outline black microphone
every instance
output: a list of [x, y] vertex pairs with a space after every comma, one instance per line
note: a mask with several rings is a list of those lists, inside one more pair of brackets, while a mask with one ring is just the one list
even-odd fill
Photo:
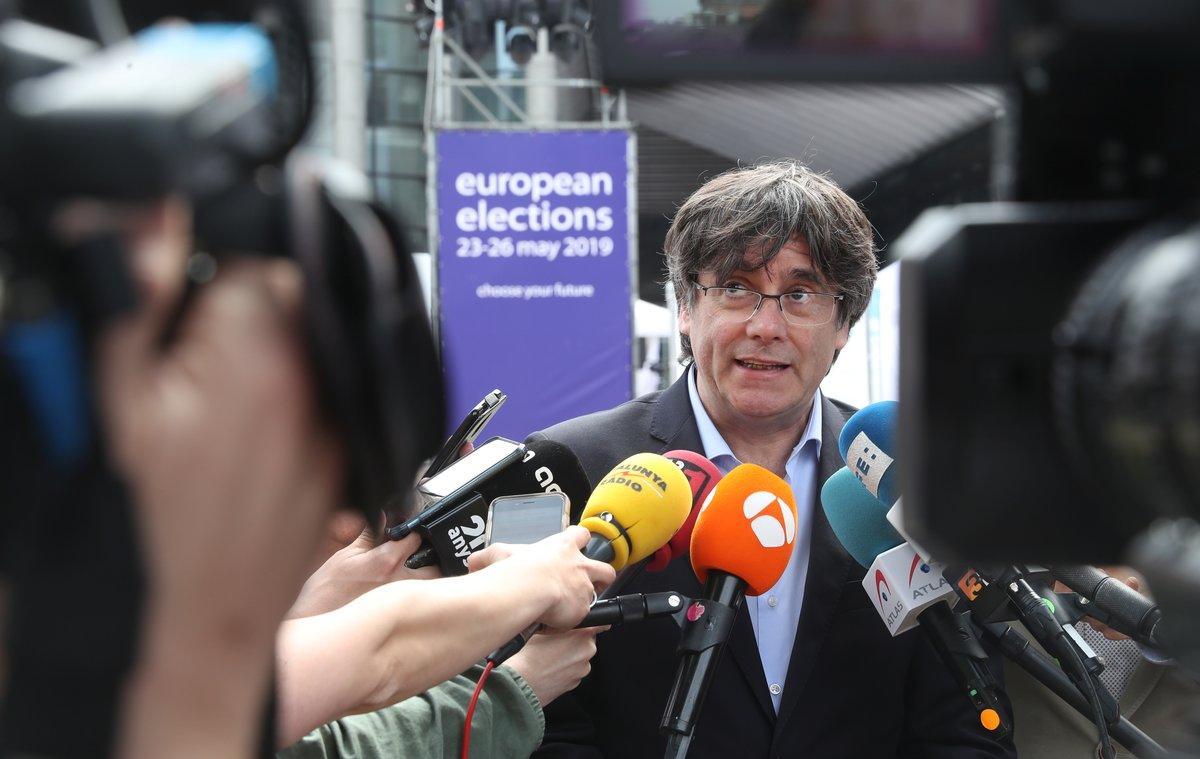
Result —
[[1034, 638], [1049, 653], [1057, 659], [1063, 671], [1084, 696], [1090, 704], [1100, 743], [1100, 756], [1104, 759], [1115, 757], [1108, 730], [1108, 723], [1115, 720], [1117, 706], [1115, 701], [1099, 682], [1095, 672], [1089, 669], [1064, 626], [1023, 576], [1023, 571], [1017, 567], [1010, 566], [1003, 569], [1000, 575], [993, 578], [992, 585], [1004, 588], [1019, 619]]
[[[436, 503], [417, 516], [389, 530], [389, 536], [396, 540], [414, 529], [423, 537], [424, 547], [413, 554], [405, 563], [408, 568], [415, 569], [437, 563], [445, 576], [466, 574], [468, 556], [484, 547], [487, 513], [492, 500], [498, 497], [544, 492], [562, 492], [576, 508], [588, 499], [592, 488], [576, 455], [567, 447], [552, 440], [534, 439], [527, 443], [523, 458], [476, 485], [466, 496], [447, 508]], [[464, 459], [443, 470], [444, 474], [463, 464]]]
[[1052, 576], [1088, 600], [1088, 604], [1080, 604], [1081, 611], [1136, 641], [1154, 648], [1161, 648], [1157, 630], [1162, 614], [1158, 605], [1116, 578], [1093, 566], [1082, 565], [1078, 566], [1055, 566], [1051, 568]]
[[[1062, 670], [1056, 661], [1036, 650], [1028, 640], [1005, 623], [991, 622], [982, 624], [982, 628], [1005, 655], [1083, 716], [1092, 717], [1092, 708], [1088, 701]], [[1136, 756], [1157, 759], [1167, 759], [1168, 753], [1149, 736], [1122, 716], [1114, 713], [1109, 722], [1110, 733]]]
[[606, 625], [617, 626], [627, 623], [673, 615], [683, 610], [689, 599], [674, 591], [643, 594], [628, 594], [600, 600], [593, 604], [587, 614], [575, 628], [584, 628]]

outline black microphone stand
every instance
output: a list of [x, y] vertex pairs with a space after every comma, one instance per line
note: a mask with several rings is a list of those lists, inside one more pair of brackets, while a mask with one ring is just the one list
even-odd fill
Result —
[[[1094, 714], [1092, 706], [1080, 691], [1053, 661], [1032, 647], [1029, 641], [1006, 624], [999, 622], [985, 622], [980, 626], [1006, 656], [1082, 715], [1091, 718]], [[1109, 733], [1136, 756], [1145, 759], [1165, 759], [1170, 755], [1163, 747], [1124, 717], [1117, 715], [1117, 719], [1108, 723]]]
[[683, 759], [687, 755], [699, 713], [744, 596], [745, 582], [725, 572], [712, 569], [702, 597], [695, 600], [692, 608], [698, 608], [703, 616], [684, 626], [678, 649], [680, 656], [679, 667], [660, 725], [660, 731], [667, 735], [668, 743], [664, 759]]
[[1100, 682], [1098, 676], [1098, 662], [1088, 659], [1067, 633], [1063, 625], [1025, 578], [1032, 575], [1027, 568], [1014, 566], [985, 567], [982, 573], [963, 565], [947, 567], [943, 574], [954, 586], [961, 599], [966, 602], [974, 620], [979, 624], [995, 623], [1018, 618], [1039, 643], [1058, 659], [1062, 671], [1079, 694], [1089, 705], [1088, 714], [1096, 726], [1102, 750], [1101, 755], [1107, 759], [1113, 755], [1109, 740], [1108, 726], [1120, 717], [1116, 702]]

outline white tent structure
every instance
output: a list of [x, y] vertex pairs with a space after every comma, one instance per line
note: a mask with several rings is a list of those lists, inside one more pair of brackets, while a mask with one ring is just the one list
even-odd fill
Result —
[[634, 333], [636, 337], [647, 338], [669, 338], [673, 336], [676, 330], [674, 313], [662, 306], [640, 299], [635, 302], [634, 313]]

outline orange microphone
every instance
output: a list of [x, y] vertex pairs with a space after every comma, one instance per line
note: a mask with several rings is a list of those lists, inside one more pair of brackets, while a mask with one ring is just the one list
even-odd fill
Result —
[[704, 595], [688, 608], [678, 650], [680, 659], [675, 682], [660, 724], [661, 731], [669, 737], [665, 757], [686, 757], [700, 709], [723, 649], [745, 595], [761, 595], [777, 583], [791, 559], [797, 533], [797, 512], [793, 493], [787, 482], [764, 468], [751, 464], [740, 465], [721, 478], [700, 510], [691, 537], [690, 553], [692, 566], [698, 578], [705, 583]]

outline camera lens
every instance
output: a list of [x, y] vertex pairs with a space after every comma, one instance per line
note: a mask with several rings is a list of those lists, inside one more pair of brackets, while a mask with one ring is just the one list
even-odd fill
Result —
[[1054, 400], [1056, 419], [1068, 454], [1083, 480], [1128, 500], [1130, 512], [1148, 508], [1160, 516], [1200, 516], [1200, 226], [1193, 217], [1170, 220], [1141, 230], [1117, 246], [1084, 281], [1055, 335], [1057, 346], [1054, 367]]

